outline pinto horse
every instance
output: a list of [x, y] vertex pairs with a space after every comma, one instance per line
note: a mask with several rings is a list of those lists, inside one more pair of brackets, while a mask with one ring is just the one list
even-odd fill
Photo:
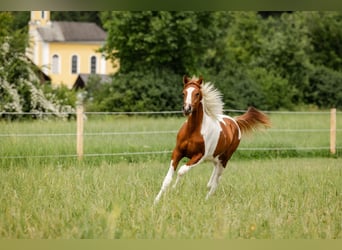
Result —
[[180, 167], [174, 187], [176, 186], [181, 177], [191, 169], [206, 160], [211, 160], [214, 164], [214, 169], [207, 185], [209, 191], [206, 196], [206, 200], [213, 194], [217, 187], [219, 179], [228, 162], [238, 147], [242, 136], [244, 133], [252, 131], [261, 125], [266, 127], [270, 127], [270, 120], [265, 114], [254, 108], [250, 107], [247, 112], [235, 118], [223, 115], [223, 105], [221, 93], [210, 83], [203, 83], [202, 77], [198, 78], [189, 78], [185, 75], [183, 78], [184, 87], [183, 92], [183, 114], [188, 117], [186, 122], [182, 126], [179, 131], [177, 137], [176, 145], [173, 151], [169, 169], [163, 181], [160, 191], [154, 200], [156, 204], [169, 185], [180, 161], [184, 156], [190, 160], [184, 165]]

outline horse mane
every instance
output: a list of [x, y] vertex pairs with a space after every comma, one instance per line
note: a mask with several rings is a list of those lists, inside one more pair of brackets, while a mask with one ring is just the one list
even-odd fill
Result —
[[215, 119], [217, 119], [219, 115], [223, 115], [223, 110], [224, 104], [222, 100], [222, 96], [221, 92], [217, 89], [216, 89], [212, 83], [208, 82], [202, 84], [201, 91], [202, 89], [203, 100], [202, 98], [203, 108], [204, 112], [209, 116]]

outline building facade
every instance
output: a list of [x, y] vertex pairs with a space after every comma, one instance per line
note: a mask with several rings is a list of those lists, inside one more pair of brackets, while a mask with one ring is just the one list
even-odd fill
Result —
[[29, 28], [30, 44], [26, 54], [44, 73], [50, 77], [53, 85], [58, 85], [63, 84], [71, 88], [75, 82], [79, 74], [97, 74], [106, 75], [115, 73], [118, 69], [119, 63], [112, 63], [108, 60], [98, 50], [104, 45], [106, 38], [106, 32], [94, 23], [84, 22], [78, 22], [50, 21], [50, 11], [31, 11], [31, 16], [29, 24]]

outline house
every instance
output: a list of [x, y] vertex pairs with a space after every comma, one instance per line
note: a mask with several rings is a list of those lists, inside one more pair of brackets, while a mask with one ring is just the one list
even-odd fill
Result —
[[50, 21], [50, 11], [31, 11], [31, 16], [29, 24], [30, 45], [26, 52], [27, 56], [50, 78], [53, 85], [58, 85], [63, 84], [72, 88], [79, 74], [95, 74], [106, 75], [115, 73], [119, 67], [118, 63], [112, 63], [104, 57], [98, 50], [102, 47], [106, 40], [106, 32], [94, 23], [84, 22], [76, 22], [54, 21]]
[[76, 90], [85, 88], [87, 84], [88, 80], [96, 80], [101, 83], [109, 83], [111, 82], [111, 78], [109, 75], [101, 74], [95, 74], [97, 75], [89, 74], [79, 74], [77, 78], [74, 83], [72, 88]]

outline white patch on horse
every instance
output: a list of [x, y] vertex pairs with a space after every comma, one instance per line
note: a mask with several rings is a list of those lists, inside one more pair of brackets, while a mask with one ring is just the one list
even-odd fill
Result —
[[205, 146], [205, 150], [203, 158], [205, 158], [212, 157], [216, 149], [220, 135], [221, 129], [221, 127], [218, 120], [214, 119], [206, 114], [207, 113], [203, 113], [203, 119], [202, 124], [201, 133], [203, 137]]
[[174, 172], [173, 160], [171, 160], [169, 170], [163, 181], [162, 186], [160, 191], [156, 197], [154, 203], [156, 204], [159, 200], [163, 192], [165, 192], [165, 191], [170, 184], [172, 180], [173, 175], [175, 171]]
[[195, 89], [194, 87], [190, 87], [185, 91], [187, 91], [187, 95], [185, 103], [187, 105], [191, 105], [192, 101], [192, 93]]
[[225, 115], [222, 115], [218, 116], [220, 122], [224, 123], [225, 125], [224, 118], [231, 120], [231, 122], [232, 120], [237, 127], [238, 129], [238, 139], [241, 140], [241, 138], [242, 134], [239, 126], [235, 119], [229, 116]]

